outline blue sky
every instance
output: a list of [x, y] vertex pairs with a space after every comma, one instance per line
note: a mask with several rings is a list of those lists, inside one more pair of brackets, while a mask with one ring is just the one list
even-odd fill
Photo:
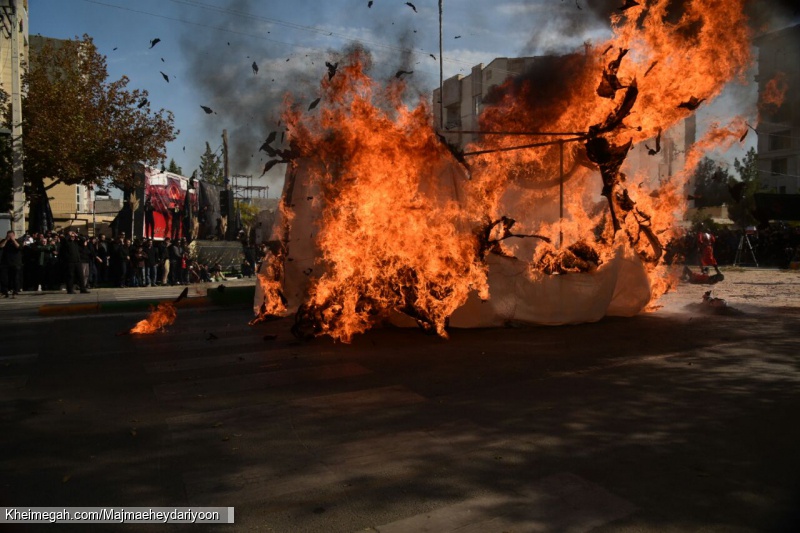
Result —
[[[324, 62], [349, 45], [360, 42], [374, 54], [376, 76], [389, 77], [401, 67], [413, 71], [412, 88], [426, 95], [439, 83], [439, 63], [428, 55], [438, 55], [438, 0], [413, 0], [415, 11], [402, 0], [375, 0], [370, 8], [367, 0], [136, 0], [29, 0], [29, 33], [59, 38], [72, 38], [88, 33], [108, 60], [109, 78], [130, 77], [129, 87], [148, 90], [152, 108], [172, 110], [180, 136], [168, 146], [167, 161], [173, 157], [187, 175], [197, 167], [207, 141], [213, 150], [220, 148], [222, 128], [228, 129], [231, 149], [231, 173], [260, 176], [266, 156], [257, 150], [278, 119], [282, 97], [288, 91], [310, 100], [321, 77], [325, 75]], [[489, 63], [493, 58], [570, 52], [587, 40], [600, 41], [609, 35], [605, 19], [587, 6], [579, 10], [573, 0], [484, 1], [476, 0], [444, 0], [444, 77], [468, 73], [478, 63]], [[254, 184], [271, 186], [270, 196], [277, 196], [283, 175], [280, 166]], [[731, 102], [752, 99], [752, 90], [738, 87]], [[215, 114], [205, 114], [200, 105], [214, 108]], [[255, 60], [260, 70], [255, 74], [251, 66]], [[157, 37], [161, 41], [151, 48], [149, 43]], [[169, 84], [162, 78], [161, 71], [170, 77]]]

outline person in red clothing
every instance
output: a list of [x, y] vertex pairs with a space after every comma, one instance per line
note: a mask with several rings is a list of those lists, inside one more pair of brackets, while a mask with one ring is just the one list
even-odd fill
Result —
[[720, 270], [718, 269], [717, 262], [714, 256], [714, 249], [715, 237], [709, 232], [705, 231], [705, 228], [701, 228], [701, 230], [698, 234], [698, 244], [700, 255], [700, 267], [703, 272], [707, 272], [709, 267], [713, 266], [717, 274], [721, 274]]

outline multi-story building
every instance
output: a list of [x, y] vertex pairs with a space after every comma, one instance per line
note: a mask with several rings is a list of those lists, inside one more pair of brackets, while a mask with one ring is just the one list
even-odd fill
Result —
[[758, 74], [756, 78], [759, 88], [758, 156], [762, 192], [784, 194], [800, 194], [800, 24], [758, 37], [755, 42], [758, 48]]

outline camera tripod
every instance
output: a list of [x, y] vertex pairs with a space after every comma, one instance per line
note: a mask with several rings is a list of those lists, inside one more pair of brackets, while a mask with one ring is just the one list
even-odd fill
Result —
[[741, 264], [743, 252], [744, 252], [746, 247], [752, 260], [756, 267], [758, 267], [758, 263], [751, 243], [748, 234], [743, 234], [740, 239], [734, 261], [734, 266], [738, 266]]

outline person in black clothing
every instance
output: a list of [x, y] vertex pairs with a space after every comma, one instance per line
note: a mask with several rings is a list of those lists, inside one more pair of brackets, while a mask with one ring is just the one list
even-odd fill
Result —
[[149, 285], [149, 286], [154, 287], [156, 283], [158, 259], [158, 250], [151, 239], [147, 239], [144, 246], [146, 275], [145, 280], [145, 286]]
[[256, 257], [257, 251], [253, 243], [246, 239], [242, 241], [243, 247], [244, 260], [242, 266], [242, 275], [251, 278], [255, 273]]
[[97, 266], [97, 286], [108, 281], [108, 269], [110, 252], [108, 240], [106, 240], [106, 236], [101, 234], [96, 246]]
[[111, 258], [113, 271], [115, 275], [115, 282], [118, 287], [126, 287], [128, 270], [129, 254], [129, 244], [128, 246], [121, 236], [114, 245], [112, 249]]
[[80, 288], [80, 292], [85, 294], [89, 292], [86, 288], [86, 281], [83, 277], [81, 265], [81, 247], [77, 239], [77, 234], [74, 232], [69, 232], [67, 239], [62, 242], [59, 256], [64, 266], [66, 289], [69, 294], [73, 294], [76, 280]]
[[78, 238], [78, 242], [80, 246], [80, 258], [82, 277], [84, 281], [84, 285], [88, 288], [91, 284], [92, 278], [91, 274], [92, 264], [95, 260], [94, 248], [91, 244], [89, 239], [79, 236]]
[[154, 235], [154, 208], [152, 204], [151, 199], [148, 197], [145, 202], [144, 206], [145, 224], [145, 236], [150, 239], [153, 239]]
[[0, 241], [0, 283], [0, 291], [6, 299], [11, 291], [11, 297], [14, 299], [19, 292], [21, 285], [20, 279], [23, 266], [21, 246], [16, 239], [16, 233], [12, 230], [7, 232], [6, 238]]
[[174, 240], [168, 249], [169, 265], [169, 269], [170, 285], [180, 285], [183, 276], [181, 264], [182, 266], [183, 251], [178, 240]]
[[182, 212], [180, 207], [178, 203], [175, 201], [170, 209], [171, 217], [171, 222], [172, 240], [176, 241], [180, 238], [181, 234], [181, 229], [182, 223], [181, 216]]

